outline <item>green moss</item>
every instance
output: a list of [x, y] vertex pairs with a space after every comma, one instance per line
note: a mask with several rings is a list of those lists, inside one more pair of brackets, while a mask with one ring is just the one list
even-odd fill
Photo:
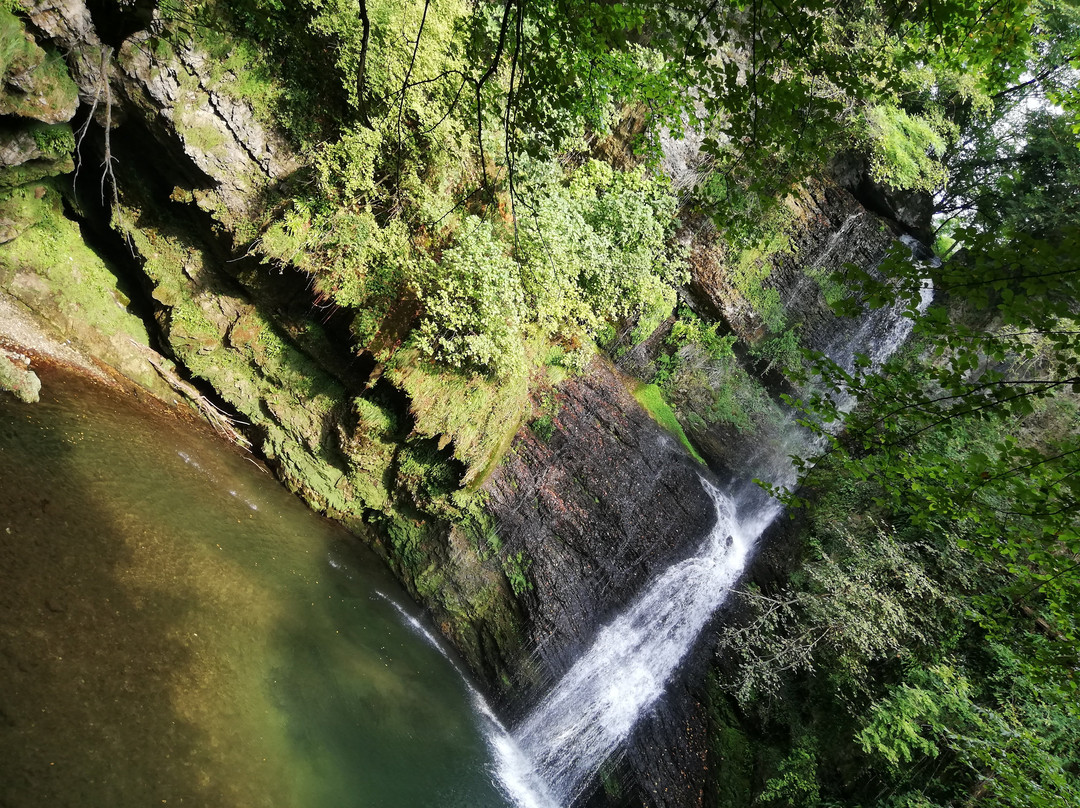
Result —
[[12, 188], [40, 181], [47, 178], [69, 173], [73, 171], [75, 167], [73, 159], [69, 154], [56, 159], [48, 160], [32, 160], [17, 166], [0, 168], [0, 189]]
[[514, 554], [508, 554], [503, 563], [503, 568], [511, 588], [515, 595], [520, 597], [533, 589], [533, 585], [527, 576], [528, 570], [532, 563], [531, 559], [526, 557], [522, 551]]
[[696, 461], [704, 465], [705, 461], [691, 444], [675, 414], [664, 398], [663, 393], [657, 385], [653, 384], [642, 385], [633, 391], [634, 397], [656, 422], [675, 436]]
[[79, 318], [100, 328], [104, 333], [128, 336], [143, 345], [147, 345], [147, 335], [139, 320], [124, 311], [124, 298], [116, 287], [116, 277], [98, 256], [86, 246], [78, 225], [64, 216], [60, 193], [50, 181], [39, 185], [16, 189], [12, 198], [19, 211], [34, 221], [31, 228], [16, 240], [0, 247], [4, 262], [22, 271], [31, 271], [48, 283], [57, 308], [69, 319]]
[[54, 193], [50, 198], [46, 199], [49, 194], [49, 186], [42, 184], [31, 186], [25, 186], [9, 189], [0, 193], [0, 241], [9, 242], [23, 232], [48, 218], [54, 207], [59, 204], [59, 196]]
[[374, 510], [384, 510], [389, 502], [389, 492], [393, 483], [391, 470], [398, 443], [392, 438], [397, 425], [392, 414], [375, 403], [363, 398], [355, 398], [352, 403], [355, 426], [349, 431], [343, 430], [339, 437], [339, 445], [349, 465], [349, 479], [356, 497], [362, 502], [364, 507]]
[[783, 330], [786, 320], [786, 315], [778, 290], [764, 285], [773, 268], [770, 259], [788, 249], [791, 241], [782, 232], [773, 232], [756, 245], [742, 250], [730, 271], [730, 279], [733, 285], [759, 316], [770, 331], [777, 333]]
[[21, 20], [13, 14], [11, 9], [6, 4], [0, 4], [0, 77], [5, 79], [10, 75], [17, 75], [40, 64], [44, 57], [44, 52], [33, 43], [26, 35], [25, 28]]
[[225, 137], [219, 129], [211, 125], [186, 123], [181, 116], [177, 115], [175, 121], [178, 132], [183, 140], [186, 147], [211, 155], [216, 154], [226, 143]]
[[453, 444], [453, 454], [467, 467], [462, 483], [473, 489], [479, 486], [505, 453], [531, 408], [527, 378], [521, 375], [502, 380], [445, 368], [420, 358], [414, 350], [398, 351], [387, 371], [389, 378], [410, 396], [410, 411], [415, 419], [414, 430], [421, 435], [440, 439], [445, 444]]
[[540, 397], [534, 408], [534, 418], [528, 422], [528, 426], [539, 439], [545, 442], [549, 441], [555, 432], [555, 417], [559, 410], [559, 403], [553, 390], [549, 390]]
[[708, 765], [712, 775], [709, 781], [712, 799], [710, 803], [718, 808], [742, 808], [752, 804], [755, 744], [743, 729], [736, 715], [730, 698], [724, 691], [715, 672], [707, 680], [706, 705], [708, 725]]
[[424, 550], [428, 537], [428, 524], [423, 520], [396, 512], [390, 514], [379, 522], [388, 537], [392, 558], [407, 581], [414, 581], [417, 571], [423, 568], [427, 557]]
[[[243, 13], [243, 9], [229, 8], [232, 4], [202, 3], [199, 12], [207, 23], [198, 29], [197, 46], [209, 55], [201, 79], [206, 89], [246, 102], [260, 122], [269, 126], [277, 126], [277, 112], [284, 89], [273, 74], [281, 72], [281, 67], [275, 64], [264, 48], [233, 31], [239, 27], [232, 18], [232, 13]], [[190, 29], [187, 22], [191, 12], [184, 4], [165, 2], [160, 5], [163, 18], [179, 24], [165, 26], [160, 37], [153, 39], [154, 56], [157, 61], [168, 61], [174, 57], [176, 47], [189, 47]], [[264, 25], [273, 17], [262, 11], [260, 15]], [[290, 32], [278, 32], [279, 38]]]
[[11, 242], [0, 244], [0, 265], [5, 271], [2, 279], [7, 290], [37, 312], [63, 334], [75, 338], [95, 354], [150, 390], [166, 395], [169, 391], [141, 353], [150, 343], [143, 322], [127, 310], [127, 297], [118, 289], [116, 276], [98, 255], [87, 246], [78, 225], [64, 216], [60, 193], [52, 180], [22, 189], [16, 205], [35, 222]]
[[848, 297], [850, 293], [841, 280], [834, 273], [816, 267], [808, 269], [807, 274], [816, 281], [827, 305], [833, 307]]
[[263, 432], [263, 452], [278, 465], [285, 481], [319, 510], [350, 516], [358, 515], [367, 504], [377, 503], [376, 490], [382, 481], [372, 481], [359, 498], [353, 481], [360, 477], [339, 450], [338, 439], [326, 429], [338, 421], [334, 413], [347, 400], [343, 389], [254, 307], [210, 286], [212, 275], [206, 255], [183, 240], [176, 232], [155, 226], [150, 216], [126, 207], [116, 222], [141, 222], [140, 228], [125, 227], [130, 240], [143, 259], [144, 272], [155, 284], [154, 297], [168, 309], [168, 340], [190, 371], [209, 382], [217, 392]]
[[[27, 36], [22, 22], [6, 8], [0, 6], [0, 115], [11, 115], [49, 122], [56, 122], [70, 119], [78, 105], [78, 89], [68, 72], [66, 64], [59, 54], [45, 52]], [[30, 89], [25, 92], [6, 88], [8, 76], [21, 76], [20, 84]]]
[[417, 507], [430, 513], [442, 510], [447, 497], [460, 486], [460, 467], [455, 468], [445, 453], [440, 451], [434, 439], [410, 440], [398, 451], [395, 488]]

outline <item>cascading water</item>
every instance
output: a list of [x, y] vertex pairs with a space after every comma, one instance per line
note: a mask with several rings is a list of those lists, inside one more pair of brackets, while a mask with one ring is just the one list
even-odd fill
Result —
[[[568, 807], [588, 789], [600, 767], [628, 737], [637, 722], [663, 694], [667, 683], [693, 646], [701, 630], [726, 599], [754, 551], [757, 540], [783, 509], [774, 499], [762, 504], [760, 495], [737, 498], [733, 492], [747, 489], [745, 484], [733, 486], [728, 494], [701, 480], [716, 505], [716, 523], [694, 556], [675, 564], [658, 576], [634, 603], [599, 631], [591, 646], [514, 732], [513, 739], [502, 737], [498, 777], [519, 808], [548, 808], [554, 803]], [[867, 312], [857, 330], [826, 352], [837, 362], [850, 368], [855, 349], [868, 349], [873, 366], [881, 364], [909, 337], [914, 323], [904, 316], [904, 305]], [[792, 485], [797, 473], [786, 456], [773, 462], [772, 484]], [[929, 305], [933, 289], [927, 282], [922, 289], [919, 311]], [[803, 436], [801, 453], [815, 449]], [[523, 772], [522, 761], [531, 760], [533, 773]]]
[[596, 771], [629, 734], [643, 712], [661, 696], [667, 681], [742, 571], [755, 540], [778, 510], [756, 514], [755, 521], [738, 521], [733, 500], [703, 480], [716, 506], [716, 524], [696, 555], [665, 570], [635, 604], [602, 629], [593, 644], [557, 686], [518, 729], [515, 736], [562, 805], [571, 804]]

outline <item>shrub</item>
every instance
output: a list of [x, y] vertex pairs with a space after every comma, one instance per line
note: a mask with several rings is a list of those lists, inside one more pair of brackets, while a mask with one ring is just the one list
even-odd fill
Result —
[[920, 190], [932, 192], [944, 185], [947, 173], [939, 158], [944, 154], [946, 142], [943, 135], [946, 125], [940, 117], [914, 116], [895, 106], [873, 105], [866, 110], [864, 118], [865, 135], [871, 150], [871, 175], [875, 180], [903, 190]]
[[441, 262], [426, 264], [426, 271], [416, 279], [417, 291], [424, 304], [424, 314], [414, 337], [415, 344], [424, 353], [454, 367], [470, 367], [504, 376], [515, 375], [524, 365], [522, 325], [525, 314], [518, 266], [507, 253], [504, 245], [495, 239], [489, 224], [476, 217], [468, 217], [457, 232], [455, 246], [443, 253]]

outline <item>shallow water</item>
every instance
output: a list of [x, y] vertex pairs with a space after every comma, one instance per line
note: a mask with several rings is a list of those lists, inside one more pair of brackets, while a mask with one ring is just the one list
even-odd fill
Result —
[[169, 805], [295, 808], [504, 806], [509, 803], [492, 783], [488, 729], [453, 661], [406, 619], [416, 611], [360, 542], [313, 514], [247, 458], [189, 424], [135, 407], [126, 398], [55, 371], [44, 378], [43, 402], [28, 406], [0, 394], [0, 806], [115, 808]]

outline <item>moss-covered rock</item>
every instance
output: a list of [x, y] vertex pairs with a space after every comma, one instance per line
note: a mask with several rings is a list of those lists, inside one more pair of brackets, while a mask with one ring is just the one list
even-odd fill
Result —
[[710, 804], [720, 808], [742, 808], [752, 803], [755, 754], [755, 742], [747, 733], [736, 715], [730, 696], [724, 692], [714, 673], [708, 680], [706, 691], [706, 708], [709, 744], [708, 757]]
[[68, 124], [58, 124], [52, 125], [33, 123], [29, 125], [9, 125], [0, 127], [0, 189], [13, 188], [35, 182], [45, 178], [70, 172], [75, 169], [72, 154], [75, 146], [73, 132]]
[[7, 6], [0, 6], [0, 114], [30, 118], [48, 123], [60, 123], [68, 121], [73, 117], [78, 105], [78, 88], [70, 76], [65, 62], [59, 54], [47, 52], [38, 46], [23, 24]]
[[[237, 241], [247, 241], [257, 235], [261, 210], [273, 186], [286, 179], [298, 168], [298, 161], [281, 135], [257, 115], [252, 99], [243, 95], [242, 81], [233, 70], [223, 70], [221, 61], [193, 43], [171, 44], [144, 31], [129, 39], [120, 50], [115, 80], [130, 112], [137, 114], [160, 141], [172, 149], [171, 157], [187, 164], [183, 170], [209, 179], [208, 187], [198, 188], [192, 195], [199, 205], [227, 225]], [[232, 66], [241, 71], [240, 63]]]
[[0, 391], [7, 391], [26, 403], [34, 403], [38, 401], [41, 387], [40, 380], [34, 372], [20, 363], [16, 358], [8, 356], [6, 352], [0, 349]]
[[137, 383], [165, 398], [172, 398], [172, 392], [147, 359], [149, 336], [142, 321], [128, 310], [129, 300], [118, 286], [117, 277], [100, 256], [86, 245], [79, 226], [64, 215], [59, 180], [48, 179], [41, 182], [0, 192], [0, 226], [9, 236], [0, 242], [0, 286], [34, 312], [63, 340], [71, 340]]
[[352, 400], [352, 423], [341, 423], [338, 428], [339, 445], [349, 464], [348, 478], [357, 496], [367, 508], [382, 511], [389, 503], [389, 494], [392, 483], [391, 467], [398, 447], [393, 435], [398, 429], [392, 412], [365, 398], [358, 397]]
[[48, 188], [45, 184], [16, 187], [0, 191], [0, 244], [4, 244], [15, 239], [28, 229], [42, 222], [49, 214], [49, 203], [44, 200], [48, 193]]
[[490, 378], [475, 374], [467, 374], [423, 360], [415, 350], [402, 350], [397, 353], [388, 367], [387, 376], [410, 397], [410, 414], [415, 418], [414, 430], [417, 434], [437, 439], [441, 449], [451, 445], [454, 456], [466, 466], [463, 484], [478, 487], [504, 455], [532, 407], [529, 397], [529, 382], [523, 375], [502, 379]]

